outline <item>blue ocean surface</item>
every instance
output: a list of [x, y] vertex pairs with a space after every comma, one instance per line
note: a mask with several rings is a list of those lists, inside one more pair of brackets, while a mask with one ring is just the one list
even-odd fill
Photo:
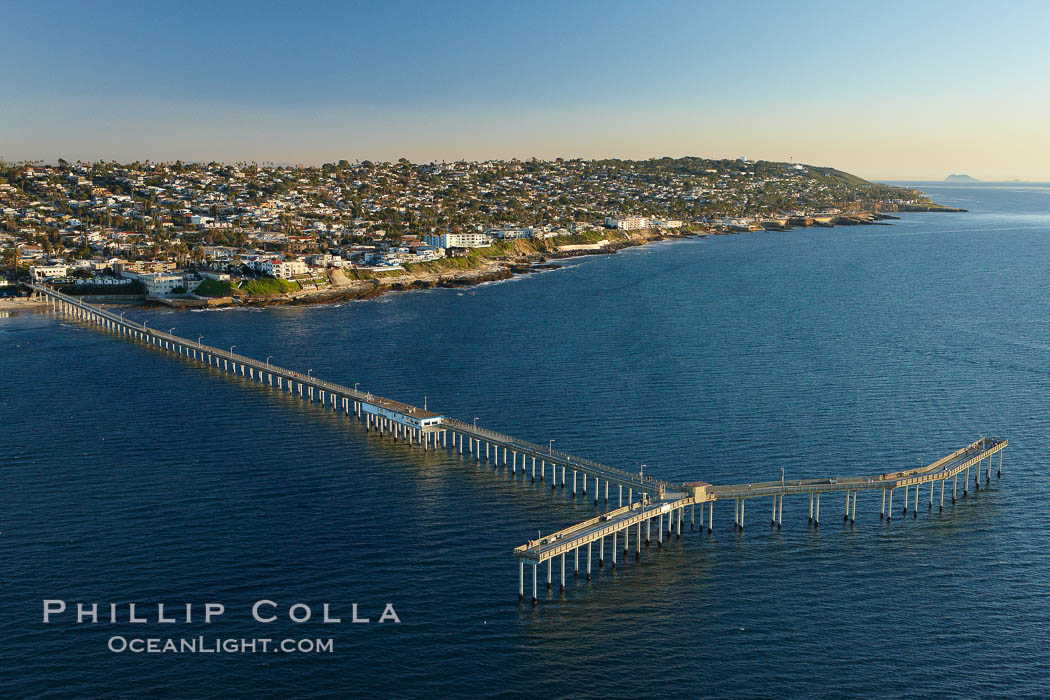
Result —
[[[859, 492], [856, 525], [844, 524], [845, 496], [824, 498], [820, 530], [808, 526], [808, 498], [785, 499], [782, 531], [771, 530], [768, 501], [750, 501], [744, 533], [732, 531], [732, 503], [716, 504], [713, 535], [686, 530], [680, 540], [568, 583], [566, 592], [541, 590], [539, 606], [519, 604], [515, 546], [593, 515], [595, 505], [447, 451], [426, 452], [378, 437], [339, 413], [47, 313], [23, 313], [0, 319], [0, 690], [5, 697], [158, 695], [256, 697], [532, 695], [536, 697], [1050, 695], [1050, 486], [1046, 473], [1050, 421], [1050, 185], [921, 185], [936, 201], [970, 210], [960, 214], [905, 214], [891, 225], [767, 232], [660, 243], [610, 255], [567, 260], [563, 269], [465, 289], [439, 289], [326, 306], [192, 312], [130, 309], [127, 315], [216, 346], [411, 403], [559, 449], [671, 480], [728, 483], [884, 472], [932, 461], [982, 436], [1007, 437], [1003, 476], [939, 512], [922, 492], [918, 513], [880, 522], [880, 492]], [[332, 653], [143, 653], [109, 651], [113, 638], [333, 639]], [[157, 623], [155, 603], [193, 610], [192, 622]], [[272, 624], [253, 621], [250, 606], [263, 598], [277, 603]], [[100, 603], [100, 623], [76, 623], [74, 603]], [[44, 625], [42, 600], [65, 600], [71, 609]], [[206, 602], [223, 603], [226, 613], [208, 625], [200, 619]], [[311, 606], [311, 620], [293, 624], [287, 610], [296, 602]], [[146, 624], [126, 621], [129, 601], [149, 612]], [[105, 622], [109, 603], [122, 604], [118, 623]], [[377, 621], [389, 602], [401, 622]], [[320, 621], [325, 602], [340, 625]], [[368, 624], [350, 622], [354, 603]]]

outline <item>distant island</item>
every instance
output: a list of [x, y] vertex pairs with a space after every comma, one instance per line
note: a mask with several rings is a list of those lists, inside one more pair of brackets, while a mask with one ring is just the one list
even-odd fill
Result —
[[951, 174], [945, 178], [944, 182], [979, 182], [979, 180], [968, 175], [964, 174]]

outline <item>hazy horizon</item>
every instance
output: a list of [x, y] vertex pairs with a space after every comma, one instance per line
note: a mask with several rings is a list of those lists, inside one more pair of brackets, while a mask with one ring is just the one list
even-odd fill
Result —
[[[167, 160], [141, 158], [124, 161], [110, 158], [79, 159], [81, 163], [114, 162], [125, 165], [135, 162], [157, 164], [172, 164], [177, 161], [187, 164], [204, 164], [215, 162], [224, 165], [253, 164], [262, 167], [319, 167], [327, 163], [336, 163], [340, 160], [346, 160], [352, 164], [369, 160], [373, 162], [395, 163], [399, 158], [379, 158], [329, 159], [312, 162], [206, 159], [192, 159], [178, 158]], [[967, 181], [948, 181], [944, 178], [895, 177], [891, 178], [869, 177], [864, 179], [874, 182], [899, 183], [930, 183], [963, 185], [970, 184], [1050, 184], [1050, 177], [1043, 179], [986, 180], [977, 178]], [[0, 155], [0, 162], [6, 162], [10, 164], [27, 163], [41, 163], [48, 166], [56, 166], [59, 159], [6, 159]], [[459, 159], [463, 162], [509, 161], [515, 158], [521, 161], [530, 160], [533, 156], [526, 157]], [[617, 159], [622, 160], [647, 160], [635, 158], [626, 158], [614, 154], [595, 158], [583, 158], [587, 160]], [[447, 160], [418, 161], [407, 159], [414, 165], [424, 165], [434, 163], [452, 163], [461, 161]], [[680, 156], [653, 156], [657, 159], [666, 157], [679, 158], [691, 157], [717, 159], [698, 154], [687, 154]], [[568, 161], [577, 157], [554, 156], [543, 160], [550, 162], [559, 158]], [[836, 167], [832, 164], [804, 163], [804, 165], [819, 167]], [[771, 161], [764, 158], [756, 158], [748, 160], [761, 161]], [[78, 159], [64, 159], [73, 165]], [[968, 175], [968, 173], [953, 173], [957, 175]]]
[[871, 180], [939, 180], [959, 172], [984, 181], [1050, 181], [1050, 140], [1043, 125], [1050, 103], [1044, 80], [1050, 57], [1042, 48], [1042, 28], [1048, 25], [1050, 6], [1030, 1], [961, 6], [946, 2], [850, 7], [831, 2], [725, 5], [674, 1], [648, 6], [615, 2], [543, 3], [522, 7], [477, 2], [278, 5], [241, 2], [180, 4], [178, 14], [154, 4], [45, 2], [0, 7], [5, 26], [19, 28], [0, 45], [5, 65], [5, 109], [0, 112], [0, 158], [18, 160], [243, 161], [316, 164], [347, 159], [437, 161], [544, 158], [745, 157], [834, 167]]

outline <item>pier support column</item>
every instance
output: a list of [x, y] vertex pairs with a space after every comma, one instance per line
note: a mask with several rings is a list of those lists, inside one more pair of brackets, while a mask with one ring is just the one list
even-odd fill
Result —
[[880, 520], [885, 519], [886, 503], [886, 490], [885, 486], [882, 490], [882, 508], [880, 514]]
[[776, 526], [776, 513], [777, 497], [773, 495], [772, 500], [771, 528]]
[[594, 505], [598, 507], [599, 501], [600, 481], [596, 476], [595, 480], [594, 499]]
[[604, 568], [604, 546], [605, 536], [601, 536], [599, 542], [600, 542], [599, 551], [599, 559], [598, 564], [599, 568]]
[[664, 531], [663, 528], [663, 522], [664, 520], [663, 513], [660, 513], [658, 517], [658, 541], [657, 539], [658, 548], [662, 548], [663, 536]]
[[819, 521], [820, 499], [820, 495], [821, 494], [817, 493], [815, 499], [815, 506], [814, 527], [819, 527]]
[[537, 592], [537, 573], [538, 563], [533, 565], [533, 575], [532, 598], [532, 605], [535, 607], [538, 601]]
[[606, 505], [608, 504], [609, 500], [609, 483], [607, 479], [605, 486], [605, 492], [604, 501]]
[[745, 509], [746, 499], [741, 499], [740, 516], [740, 530], [742, 531], [744, 528], [745, 513]]
[[709, 501], [709, 509], [708, 516], [709, 514], [708, 526], [708, 530], [709, 534], [713, 534], [713, 507], [714, 501]]
[[563, 594], [565, 590], [565, 578], [566, 580], [565, 571], [565, 555], [564, 553], [560, 556], [561, 562], [561, 580], [560, 590]]
[[553, 558], [548, 559], [547, 586], [547, 590], [550, 591], [552, 587]]
[[650, 546], [651, 536], [651, 528], [652, 518], [647, 516], [646, 520], [647, 530], [645, 542], [647, 548]]
[[734, 531], [737, 531], [739, 528], [740, 518], [739, 514], [740, 508], [740, 499], [734, 499]]
[[913, 513], [913, 518], [917, 518], [918, 503], [919, 493], [919, 488], [920, 488], [919, 484], [915, 484], [914, 504]]
[[958, 472], [953, 477], [952, 501], [953, 505], [956, 503], [957, 493], [957, 480]]
[[618, 507], [623, 507], [622, 498], [622, 493], [623, 487], [621, 483], [619, 486], [618, 484]]
[[519, 561], [519, 602], [522, 602], [524, 598], [524, 561]]
[[695, 504], [691, 505], [690, 522], [690, 529], [692, 532], [695, 528]]
[[910, 488], [907, 484], [905, 487], [905, 497], [903, 513], [904, 514], [908, 513], [909, 493], [909, 488]]
[[857, 490], [854, 490], [852, 498], [852, 507], [850, 517], [850, 521], [851, 525], [856, 523], [855, 522], [856, 508]]
[[532, 469], [531, 480], [533, 484], [535, 482], [536, 470], [536, 459], [534, 455], [532, 458]]
[[810, 499], [809, 518], [808, 522], [811, 523], [813, 522], [814, 512], [814, 494], [812, 491], [810, 494]]
[[779, 498], [778, 514], [777, 519], [777, 528], [779, 531], [782, 527], [783, 500], [783, 494], [781, 494]]
[[894, 489], [890, 487], [889, 492], [888, 508], [887, 517], [887, 522], [892, 521], [892, 504]]
[[591, 562], [592, 546], [592, 542], [588, 542], [587, 547], [587, 560], [586, 577], [588, 582], [591, 581]]
[[999, 452], [999, 462], [998, 467], [997, 478], [1001, 478], [1002, 474], [1003, 451], [1002, 448]]
[[633, 487], [629, 487], [628, 492], [628, 504], [633, 503]]
[[636, 561], [640, 561], [641, 539], [641, 522], [639, 521], [636, 525]]
[[970, 471], [969, 466], [966, 469], [966, 474], [964, 480], [964, 486], [963, 497], [966, 497], [968, 494], [968, 479]]
[[849, 520], [851, 499], [851, 491], [847, 489], [846, 494], [846, 509], [845, 513], [844, 520]]
[[561, 487], [564, 491], [566, 484], [566, 478], [567, 466], [562, 464], [561, 479]]
[[577, 473], [574, 469], [573, 476], [573, 482], [572, 495], [574, 499], [577, 497]]
[[933, 511], [932, 510], [933, 502], [934, 482], [930, 480], [929, 506], [929, 510]]
[[681, 536], [683, 515], [683, 508], [680, 507], [678, 510], [676, 539], [680, 540]]
[[630, 526], [624, 527], [624, 560], [626, 561], [627, 556], [629, 552], [629, 538]]
[[574, 552], [575, 561], [574, 566], [574, 578], [578, 578], [579, 572], [579, 547], [577, 547], [573, 550]]
[[617, 539], [617, 533], [615, 530], [612, 535], [612, 568], [615, 569], [617, 562], [617, 552], [618, 548]]
[[543, 483], [545, 479], [545, 468], [546, 462], [545, 460], [541, 460], [540, 482]]
[[940, 503], [939, 512], [943, 512], [944, 498], [944, 493], [945, 479], [940, 479]]

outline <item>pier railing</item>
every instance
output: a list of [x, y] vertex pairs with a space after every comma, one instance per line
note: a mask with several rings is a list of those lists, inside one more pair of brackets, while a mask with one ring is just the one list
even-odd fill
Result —
[[672, 484], [636, 473], [614, 467], [545, 446], [540, 445], [448, 417], [442, 419], [443, 424], [460, 431], [470, 433], [496, 441], [519, 447], [522, 451], [529, 451], [539, 456], [547, 456], [553, 461], [566, 464], [582, 466], [624, 482], [637, 485], [641, 489], [657, 492], [663, 489], [674, 488]]

